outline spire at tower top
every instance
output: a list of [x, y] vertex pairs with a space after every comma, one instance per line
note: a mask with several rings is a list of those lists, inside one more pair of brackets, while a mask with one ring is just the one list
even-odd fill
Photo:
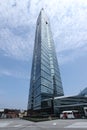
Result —
[[44, 9], [43, 7], [40, 11], [40, 12], [44, 11]]
[[41, 16], [43, 11], [44, 11], [44, 8], [41, 8], [39, 15], [39, 18]]

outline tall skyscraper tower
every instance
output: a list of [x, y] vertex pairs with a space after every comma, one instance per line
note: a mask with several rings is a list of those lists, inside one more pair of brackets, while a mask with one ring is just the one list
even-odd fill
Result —
[[43, 8], [40, 12], [39, 16], [38, 16], [36, 28], [35, 41], [34, 49], [33, 54], [32, 68], [31, 72], [30, 87], [29, 93], [28, 106], [28, 110], [38, 110], [43, 109], [42, 102], [46, 99], [47, 99], [58, 96], [62, 96], [64, 95], [63, 90], [60, 74], [55, 50], [54, 43], [52, 36], [49, 20], [48, 19], [44, 12]]

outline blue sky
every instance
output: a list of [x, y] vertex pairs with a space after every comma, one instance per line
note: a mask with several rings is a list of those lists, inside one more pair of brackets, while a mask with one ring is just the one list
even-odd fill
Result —
[[50, 20], [52, 33], [53, 33], [53, 37], [56, 49], [58, 61], [59, 63], [62, 81], [65, 94], [66, 95], [73, 95], [77, 94], [83, 89], [87, 86], [87, 0], [32, 0], [0, 0], [0, 108], [13, 108], [26, 109], [27, 107], [29, 89], [30, 71], [31, 71], [32, 57], [34, 42], [35, 32], [36, 20], [41, 9], [43, 7]]

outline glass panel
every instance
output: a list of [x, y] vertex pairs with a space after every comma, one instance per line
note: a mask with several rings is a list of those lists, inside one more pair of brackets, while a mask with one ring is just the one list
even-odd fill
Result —
[[42, 85], [41, 88], [41, 93], [47, 93], [52, 94], [53, 92], [53, 90], [46, 87]]

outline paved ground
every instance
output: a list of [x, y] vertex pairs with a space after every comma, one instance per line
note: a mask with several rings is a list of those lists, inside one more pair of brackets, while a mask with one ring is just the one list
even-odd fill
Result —
[[71, 130], [87, 130], [87, 119], [82, 119], [66, 120], [59, 120], [61, 119], [57, 120], [48, 121], [40, 122], [36, 123], [24, 120], [18, 119], [0, 119], [0, 130], [68, 130], [66, 129]]

